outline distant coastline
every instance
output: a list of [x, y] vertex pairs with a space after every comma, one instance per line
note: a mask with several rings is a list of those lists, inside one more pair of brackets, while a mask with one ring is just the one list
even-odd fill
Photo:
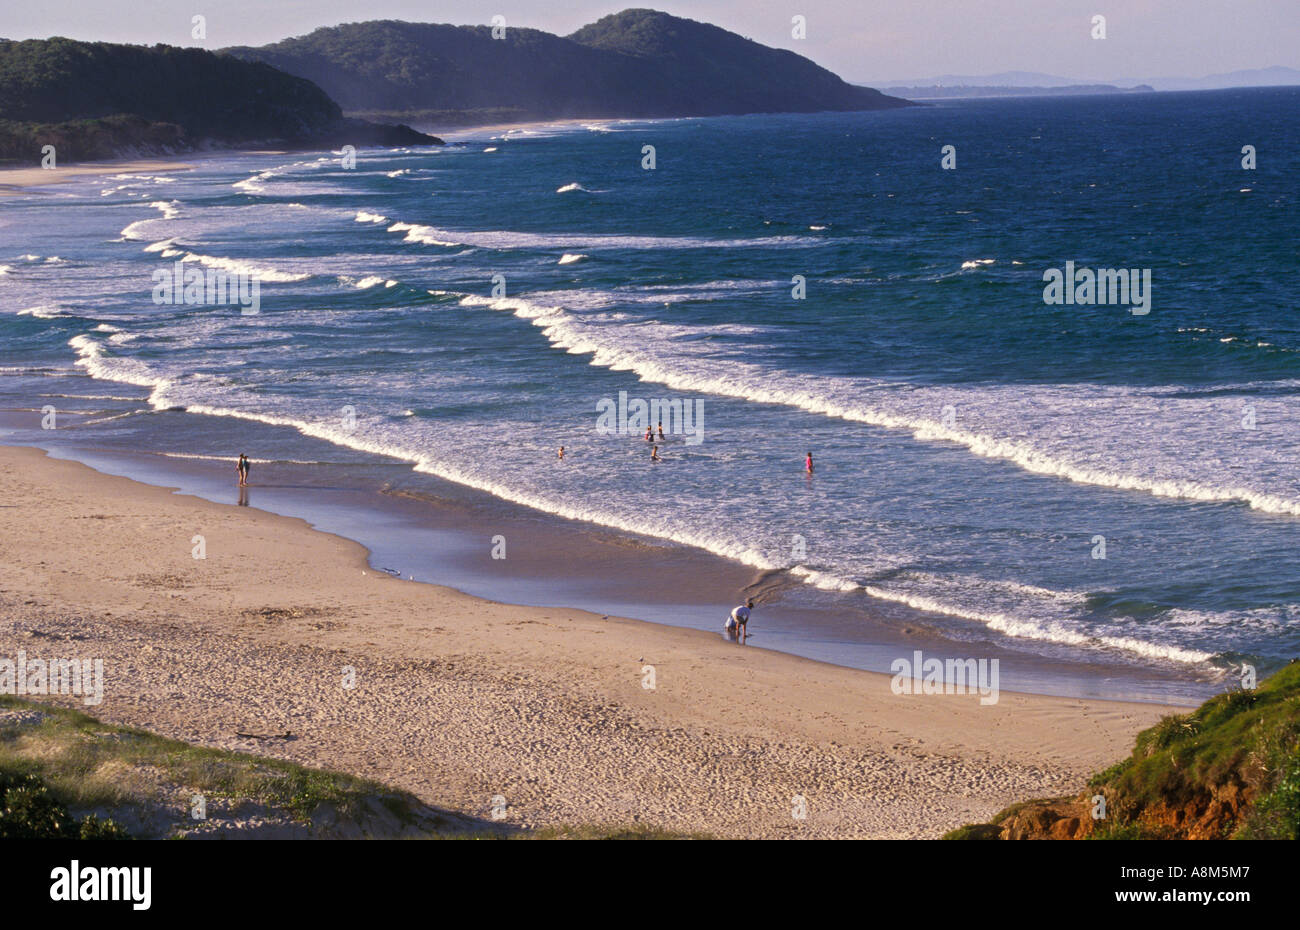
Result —
[[854, 82], [862, 86], [876, 87], [887, 93], [899, 93], [906, 89], [941, 87], [1028, 89], [1064, 89], [1072, 87], [1095, 87], [1138, 88], [1146, 86], [1155, 91], [1219, 90], [1237, 88], [1291, 86], [1300, 85], [1300, 69], [1280, 66], [1274, 66], [1207, 75], [1197, 78], [1183, 76], [1145, 77], [1126, 75], [1112, 75], [1079, 79], [1041, 72], [1009, 71], [983, 75], [947, 74], [905, 79], [865, 80]]
[[965, 85], [949, 86], [939, 85], [890, 88], [891, 92], [912, 100], [956, 99], [992, 97], [1037, 97], [1145, 93], [1155, 92], [1155, 88], [1146, 84], [1133, 87], [1121, 87], [1105, 84], [1092, 85], [1036, 86], [1029, 87], [1013, 86], [971, 86]]

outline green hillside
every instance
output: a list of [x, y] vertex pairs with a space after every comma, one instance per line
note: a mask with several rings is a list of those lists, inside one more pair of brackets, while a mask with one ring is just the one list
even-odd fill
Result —
[[338, 104], [313, 83], [261, 63], [244, 61], [202, 50], [158, 45], [150, 47], [55, 39], [18, 41], [0, 40], [0, 158], [35, 164], [43, 144], [55, 144], [61, 163], [127, 154], [169, 154], [203, 147], [254, 144], [291, 145], [328, 145], [341, 141], [356, 144], [407, 144], [430, 140], [402, 127], [386, 127], [346, 120]]
[[397, 114], [496, 112], [531, 118], [697, 116], [765, 112], [812, 112], [826, 110], [868, 110], [911, 105], [871, 89], [853, 86], [794, 52], [769, 48], [714, 26], [649, 10], [629, 10], [603, 18], [565, 38], [533, 29], [507, 27], [504, 38], [494, 39], [489, 26], [460, 26], [380, 21], [340, 25], [258, 48], [240, 47], [224, 50], [234, 58], [265, 63], [318, 84], [348, 111]]

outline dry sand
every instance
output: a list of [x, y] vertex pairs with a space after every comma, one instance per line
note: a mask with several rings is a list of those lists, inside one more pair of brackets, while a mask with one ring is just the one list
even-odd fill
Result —
[[[1175, 708], [1002, 693], [998, 704], [981, 707], [977, 696], [895, 696], [887, 677], [727, 643], [720, 636], [565, 609], [518, 607], [477, 599], [450, 589], [398, 580], [369, 568], [361, 545], [313, 530], [304, 521], [188, 497], [19, 448], [0, 448], [0, 656], [104, 658], [106, 699], [87, 711], [105, 720], [208, 746], [252, 751], [369, 777], [409, 790], [428, 803], [484, 818], [501, 795], [509, 822], [526, 826], [633, 823], [737, 837], [933, 837], [1025, 798], [1073, 793], [1087, 775], [1127, 754], [1135, 734]], [[795, 795], [807, 800], [806, 819], [792, 817]], [[193, 558], [194, 536], [203, 535], [207, 558]], [[644, 688], [645, 666], [654, 666], [655, 688]], [[343, 687], [351, 667], [356, 687]]]

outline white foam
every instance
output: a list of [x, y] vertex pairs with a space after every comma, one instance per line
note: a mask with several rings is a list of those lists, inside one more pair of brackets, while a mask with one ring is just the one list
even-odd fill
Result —
[[193, 261], [205, 266], [226, 271], [235, 274], [241, 274], [267, 283], [290, 283], [302, 281], [311, 277], [311, 273], [297, 273], [284, 271], [248, 260], [209, 256], [187, 251], [181, 261]]
[[[246, 397], [228, 394], [235, 405], [201, 400], [179, 383], [162, 377], [137, 361], [107, 357], [102, 346], [84, 335], [69, 341], [79, 356], [77, 363], [95, 377], [151, 387], [149, 402], [156, 410], [182, 406], [191, 413], [247, 420], [284, 427], [340, 446], [409, 462], [416, 471], [438, 476], [541, 511], [639, 534], [649, 533], [664, 539], [704, 549], [764, 571], [785, 567], [749, 543], [727, 536], [728, 521], [720, 521], [716, 533], [659, 521], [655, 526], [606, 509], [600, 495], [573, 496], [523, 488], [478, 470], [472, 462], [450, 462], [435, 456], [422, 440], [422, 435], [400, 427], [377, 426], [366, 430], [342, 428], [335, 415], [316, 419], [245, 407]], [[789, 569], [795, 577], [822, 589], [844, 592], [859, 591], [866, 595], [924, 611], [970, 620], [1007, 636], [1083, 648], [1117, 650], [1144, 658], [1195, 664], [1207, 662], [1214, 653], [1160, 642], [1150, 642], [1120, 631], [1080, 629], [1070, 624], [1070, 614], [1080, 609], [1085, 596], [1017, 583], [974, 579], [972, 591], [958, 584], [956, 600], [934, 593], [952, 588], [947, 577], [910, 575], [888, 584], [860, 584], [831, 572], [797, 564]], [[491, 300], [466, 296], [463, 305], [494, 306], [540, 322], [554, 324], [565, 311], [519, 299]], [[974, 610], [959, 603], [968, 598], [986, 606]], [[1157, 637], [1167, 631], [1163, 626], [1150, 629]], [[400, 415], [408, 419], [414, 412], [405, 408]]]
[[[1084, 594], [1059, 591], [1009, 581], [979, 579], [974, 584], [983, 589], [993, 589], [998, 599], [1014, 606], [1006, 611], [974, 610], [925, 593], [855, 583], [834, 573], [797, 565], [790, 569], [791, 574], [820, 589], [842, 593], [861, 592], [878, 599], [907, 606], [920, 611], [945, 615], [976, 622], [1010, 637], [1035, 640], [1074, 647], [1115, 649], [1148, 659], [1160, 659], [1190, 664], [1201, 664], [1214, 657], [1212, 653], [1118, 635], [1076, 629], [1066, 625], [1066, 611], [1081, 609], [1087, 600]], [[929, 576], [921, 580], [930, 588], [952, 587], [954, 579]], [[1151, 630], [1156, 633], [1165, 632], [1163, 626]]]
[[1023, 620], [1008, 614], [966, 610], [931, 597], [893, 592], [873, 585], [867, 585], [862, 589], [871, 596], [905, 605], [921, 611], [942, 614], [975, 621], [995, 631], [1014, 638], [1044, 641], [1064, 645], [1089, 648], [1100, 646], [1123, 651], [1149, 659], [1161, 659], [1189, 664], [1202, 664], [1213, 658], [1214, 654], [1166, 644], [1152, 643], [1125, 636], [1088, 633], [1066, 628], [1059, 623], [1042, 624]]
[[[802, 409], [811, 413], [908, 432], [921, 441], [958, 443], [981, 457], [1008, 461], [1026, 471], [1090, 485], [1198, 501], [1239, 502], [1264, 512], [1300, 516], [1300, 496], [1236, 483], [1217, 483], [1185, 475], [1154, 476], [1139, 470], [1149, 466], [1140, 447], [1135, 452], [1133, 471], [1117, 470], [1107, 456], [1113, 449], [1116, 433], [1108, 429], [1099, 435], [1097, 452], [1056, 441], [1050, 452], [1035, 446], [1035, 437], [1013, 438], [976, 431], [942, 419], [948, 395], [969, 411], [969, 396], [939, 388], [911, 392], [900, 398], [892, 383], [808, 375], [792, 376], [738, 360], [719, 367], [710, 357], [693, 357], [687, 344], [657, 344], [653, 352], [643, 348], [654, 331], [673, 335], [660, 324], [639, 327], [637, 340], [628, 342], [620, 328], [584, 314], [580, 319], [562, 307], [518, 298], [492, 299], [467, 294], [460, 304], [512, 313], [540, 328], [552, 347], [573, 354], [591, 355], [590, 365], [617, 371], [632, 371], [643, 380], [674, 388]], [[1093, 410], [1105, 389], [1087, 385], [1053, 386], [1053, 398], [1065, 409]], [[1029, 403], [1019, 389], [1011, 385], [982, 401], [995, 411]], [[1108, 408], [1132, 413], [1133, 397], [1126, 388], [1109, 394]], [[1171, 455], [1166, 467], [1183, 466], [1186, 451]], [[910, 408], [889, 407], [908, 400]], [[1009, 422], [1024, 429], [1025, 423], [1013, 419]], [[1223, 423], [1236, 423], [1235, 413]]]
[[69, 311], [62, 307], [47, 305], [42, 305], [18, 310], [17, 316], [29, 316], [42, 319], [51, 319], [68, 315]]
[[148, 205], [162, 212], [163, 217], [133, 222], [126, 227], [119, 233], [122, 239], [133, 241], [139, 241], [151, 238], [146, 232], [146, 228], [152, 223], [162, 220], [171, 220], [181, 217], [179, 201], [173, 200], [171, 201], [153, 201]]
[[175, 200], [170, 201], [155, 201], [148, 204], [152, 207], [161, 211], [163, 215], [163, 219], [174, 219], [181, 216], [180, 203]]
[[167, 380], [159, 377], [150, 371], [147, 365], [135, 359], [107, 356], [102, 345], [86, 335], [78, 335], [68, 341], [79, 357], [74, 364], [85, 369], [90, 376], [97, 379], [128, 383], [154, 389], [155, 395], [159, 388], [167, 384]]
[[[164, 176], [157, 176], [146, 174], [120, 174], [109, 176], [109, 180], [123, 180], [141, 183], [150, 182], [158, 184], [163, 183], [174, 183], [177, 179], [172, 177]], [[137, 186], [135, 185], [122, 185], [125, 186]]]
[[388, 218], [384, 216], [363, 211], [356, 212], [355, 221], [361, 223], [383, 224], [389, 222]]
[[450, 241], [437, 235], [438, 231], [432, 227], [398, 222], [388, 226], [388, 232], [406, 232], [405, 241], [437, 246], [452, 247], [463, 244], [455, 241]]
[[178, 236], [163, 240], [152, 242], [142, 250], [147, 253], [161, 253], [165, 256], [169, 254], [179, 254], [175, 247], [178, 244], [187, 246], [191, 244], [181, 241]]
[[133, 416], [145, 411], [133, 410], [85, 420], [81, 422], [80, 426], [88, 426], [97, 425]]
[[249, 193], [260, 193], [265, 192], [266, 188], [264, 182], [269, 180], [275, 175], [270, 172], [260, 172], [246, 179], [232, 184], [233, 188]]
[[145, 233], [143, 229], [155, 220], [150, 219], [133, 222], [121, 230], [120, 235], [122, 239], [134, 241], [140, 241], [149, 238]]
[[502, 250], [521, 249], [550, 249], [559, 248], [576, 251], [580, 249], [662, 249], [764, 247], [789, 247], [814, 244], [824, 245], [827, 240], [809, 237], [785, 236], [750, 239], [717, 239], [694, 237], [666, 237], [608, 234], [535, 233], [501, 230], [449, 230], [430, 226], [397, 222], [389, 227], [389, 232], [407, 232], [406, 241], [447, 247], [461, 245]]
[[[190, 413], [241, 419], [294, 429], [304, 435], [328, 441], [336, 445], [409, 462], [414, 469], [490, 493], [503, 499], [569, 518], [588, 521], [641, 534], [647, 529], [597, 507], [571, 504], [546, 494], [532, 493], [506, 485], [465, 468], [435, 459], [427, 451], [407, 444], [410, 433], [403, 427], [393, 426], [386, 436], [380, 428], [373, 433], [341, 427], [336, 415], [316, 421], [278, 413], [227, 406], [209, 401], [196, 401], [182, 384], [153, 373], [143, 362], [106, 356], [102, 346], [87, 336], [77, 336], [69, 342], [80, 358], [75, 362], [95, 378], [131, 383], [153, 388], [147, 402], [156, 410], [180, 406]], [[675, 542], [706, 547], [753, 566], [768, 569], [781, 567], [753, 548], [720, 538], [699, 538], [683, 530], [665, 526], [656, 528], [655, 534]]]
[[[185, 407], [191, 413], [244, 419], [294, 429], [305, 435], [357, 450], [390, 457], [410, 463], [415, 471], [435, 475], [508, 501], [573, 520], [585, 521], [637, 534], [646, 533], [646, 525], [603, 510], [580, 497], [581, 503], [521, 489], [435, 458], [392, 439], [339, 428], [336, 418], [313, 422], [294, 417], [194, 403]], [[1145, 658], [1200, 665], [1214, 656], [1210, 653], [1118, 635], [1099, 635], [1071, 629], [1058, 622], [1023, 620], [1006, 613], [971, 610], [932, 597], [890, 590], [874, 585], [860, 585], [830, 574], [797, 566], [794, 574], [822, 588], [840, 591], [859, 590], [871, 596], [924, 611], [972, 620], [1005, 635], [1076, 647], [1116, 649]], [[652, 532], [660, 538], [710, 551], [764, 571], [782, 567], [743, 542], [660, 524]]]
[[380, 285], [389, 288], [396, 286], [398, 282], [394, 280], [375, 275], [369, 275], [348, 283], [350, 283], [358, 289], [368, 289]]
[[574, 263], [589, 257], [580, 253], [564, 253], [559, 260], [558, 264], [562, 265]]

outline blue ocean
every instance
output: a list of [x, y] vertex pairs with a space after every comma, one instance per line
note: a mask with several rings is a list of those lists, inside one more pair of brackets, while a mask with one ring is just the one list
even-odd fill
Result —
[[[955, 101], [900, 111], [585, 123], [452, 133], [439, 148], [309, 153], [222, 154], [189, 159], [194, 169], [82, 177], [0, 199], [0, 405], [8, 410], [3, 442], [62, 443], [224, 463], [247, 451], [257, 477], [279, 464], [373, 467], [408, 489], [427, 477], [541, 513], [695, 549], [789, 578], [784, 603], [936, 628], [950, 638], [1071, 661], [1156, 670], [1205, 682], [1231, 679], [1245, 662], [1265, 674], [1300, 654], [1300, 324], [1297, 320], [1300, 87], [1184, 93]], [[1149, 313], [1121, 303], [1045, 303], [1045, 271], [1070, 268], [1147, 270]], [[157, 280], [193, 268], [257, 284], [258, 306], [157, 299]], [[665, 436], [646, 443], [638, 400]]]

